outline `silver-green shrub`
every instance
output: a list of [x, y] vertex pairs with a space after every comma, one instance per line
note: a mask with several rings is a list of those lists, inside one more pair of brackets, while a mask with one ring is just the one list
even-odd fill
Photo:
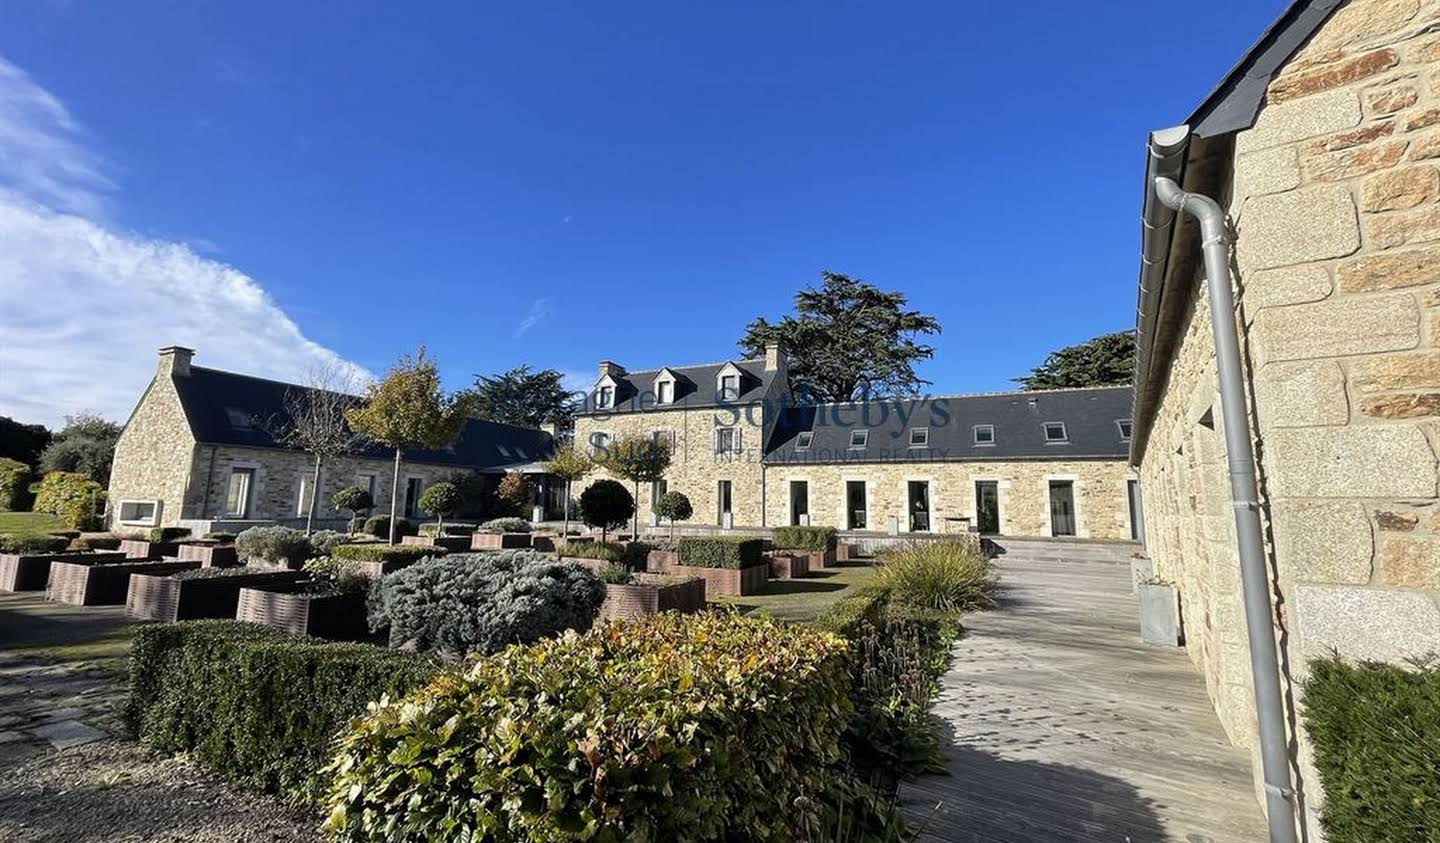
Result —
[[531, 524], [523, 518], [513, 517], [503, 517], [486, 521], [479, 526], [479, 531], [486, 533], [527, 533], [531, 531]]
[[296, 568], [314, 554], [310, 538], [301, 530], [276, 525], [251, 527], [241, 532], [236, 537], [236, 552], [243, 563], [258, 560], [273, 564], [285, 564]]
[[602, 581], [588, 570], [525, 549], [484, 553], [460, 554], [426, 560], [384, 577], [371, 601], [371, 626], [389, 625], [390, 645], [451, 654], [474, 652], [493, 653], [515, 643], [529, 643], [571, 629], [585, 631], [591, 627], [606, 593]]

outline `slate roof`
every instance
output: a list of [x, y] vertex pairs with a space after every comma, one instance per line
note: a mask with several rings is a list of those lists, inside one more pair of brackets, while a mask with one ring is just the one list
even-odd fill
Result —
[[[285, 396], [289, 390], [307, 389], [303, 386], [191, 365], [189, 376], [177, 376], [173, 380], [192, 433], [199, 443], [264, 448], [282, 448], [266, 430], [264, 420], [285, 421]], [[446, 450], [405, 450], [405, 461], [487, 470], [516, 467], [553, 455], [553, 438], [545, 431], [474, 419], [468, 421], [457, 442]], [[393, 451], [374, 444], [359, 455], [379, 459], [392, 459]]]
[[[766, 393], [777, 372], [766, 372], [763, 358], [691, 366], [676, 366], [627, 373], [614, 378], [618, 388], [614, 408], [596, 408], [596, 390], [591, 390], [577, 415], [605, 415], [652, 411], [658, 409], [692, 409], [743, 404], [760, 400]], [[742, 372], [739, 399], [720, 402], [716, 388], [717, 378], [720, 371], [732, 363]], [[669, 404], [657, 406], [654, 385], [655, 376], [667, 369], [676, 376], [674, 400]]]
[[[909, 399], [891, 399], [787, 408], [771, 436], [764, 461], [773, 464], [830, 464], [848, 462], [921, 462], [971, 460], [1056, 459], [1124, 459], [1127, 455], [1130, 441], [1122, 439], [1117, 421], [1130, 419], [1132, 389], [1128, 386]], [[1063, 422], [1068, 438], [1064, 443], [1046, 443], [1043, 429], [1044, 422]], [[974, 441], [975, 425], [994, 425], [994, 445], [979, 445]], [[928, 446], [909, 448], [909, 429], [928, 426]], [[865, 448], [850, 449], [851, 431], [869, 429]], [[813, 434], [809, 448], [796, 449], [799, 434], [807, 430]]]

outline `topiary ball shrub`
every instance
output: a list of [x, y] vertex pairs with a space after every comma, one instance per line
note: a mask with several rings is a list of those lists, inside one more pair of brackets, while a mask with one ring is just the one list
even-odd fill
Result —
[[301, 530], [279, 526], [259, 526], [246, 529], [238, 534], [235, 542], [237, 555], [243, 563], [257, 560], [274, 565], [285, 565], [289, 567], [298, 567], [315, 554], [310, 538]]
[[561, 563], [530, 551], [503, 551], [490, 553], [460, 554], [421, 562], [385, 577], [372, 601], [371, 628], [389, 623], [391, 645], [451, 654], [474, 652], [492, 653], [515, 643], [528, 643], [569, 629], [586, 630], [592, 625], [605, 596], [605, 586], [593, 573], [579, 566]]
[[[364, 520], [364, 532], [381, 539], [389, 539], [390, 519], [388, 515], [377, 515]], [[396, 538], [418, 535], [418, 528], [409, 521], [403, 517], [396, 520]]]
[[602, 534], [625, 524], [635, 512], [635, 502], [629, 491], [621, 484], [613, 480], [602, 479], [594, 482], [581, 493], [579, 500], [582, 520], [588, 526], [602, 530]]
[[478, 528], [480, 532], [489, 533], [531, 533], [531, 524], [524, 519], [516, 517], [503, 517], [490, 520], [483, 523]]
[[480, 658], [463, 675], [443, 675], [405, 698], [374, 709], [342, 736], [332, 765], [327, 827], [343, 841], [667, 841], [794, 841], [823, 839], [827, 789], [840, 778], [841, 736], [850, 718], [846, 642], [832, 634], [767, 618], [714, 612], [689, 615], [666, 613], [637, 622], [612, 624]]

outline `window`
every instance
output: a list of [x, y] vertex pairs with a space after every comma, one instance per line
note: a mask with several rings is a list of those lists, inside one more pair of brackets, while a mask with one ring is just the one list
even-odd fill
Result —
[[739, 440], [738, 431], [734, 428], [717, 428], [716, 433], [716, 446], [715, 453], [720, 456], [739, 454]]
[[993, 445], [995, 442], [995, 434], [994, 425], [976, 425], [973, 429], [973, 442], [977, 445]]
[[611, 386], [600, 386], [597, 391], [597, 406], [601, 408], [608, 408], [613, 406], [614, 396], [614, 388]]
[[1064, 423], [1058, 422], [1047, 422], [1043, 424], [1044, 432], [1044, 436], [1046, 444], [1057, 443], [1064, 443], [1068, 441], [1068, 437]]
[[250, 413], [243, 409], [234, 407], [226, 407], [225, 412], [230, 425], [237, 430], [250, 430], [254, 429], [253, 419]]
[[372, 473], [361, 473], [356, 475], [356, 485], [366, 491], [373, 501], [376, 490], [376, 475]]
[[868, 440], [868, 430], [853, 430], [850, 435], [849, 447], [852, 449], [860, 449], [866, 447]]
[[236, 468], [231, 471], [228, 483], [225, 514], [229, 517], [246, 518], [249, 513], [249, 506], [255, 471], [249, 468]]
[[1131, 419], [1120, 419], [1116, 423], [1120, 433], [1120, 437], [1122, 441], [1131, 441], [1133, 428]]
[[406, 482], [404, 514], [408, 518], [415, 518], [419, 517], [418, 503], [423, 491], [423, 478], [411, 477]]
[[120, 522], [126, 524], [145, 525], [154, 526], [158, 521], [159, 501], [122, 501], [120, 504], [118, 518]]
[[303, 474], [299, 476], [298, 483], [297, 505], [296, 514], [297, 517], [305, 517], [310, 509], [311, 487], [312, 477], [308, 474]]
[[676, 448], [676, 435], [673, 430], [661, 429], [651, 431], [651, 439], [653, 444], [658, 445], [665, 444], [673, 454]]
[[668, 404], [672, 403], [674, 396], [674, 382], [669, 380], [663, 380], [656, 383], [657, 404]]
[[598, 454], [607, 450], [611, 441], [611, 434], [604, 432], [595, 432], [591, 434], [590, 442], [593, 454]]
[[735, 374], [727, 374], [720, 377], [720, 396], [721, 400], [734, 400], [739, 398], [739, 376]]
[[795, 446], [795, 450], [804, 450], [810, 448], [813, 438], [813, 432], [809, 431], [803, 431], [798, 434]]
[[918, 428], [912, 428], [909, 433], [909, 447], [924, 447], [928, 446], [928, 434], [929, 432], [927, 427], [922, 427]]

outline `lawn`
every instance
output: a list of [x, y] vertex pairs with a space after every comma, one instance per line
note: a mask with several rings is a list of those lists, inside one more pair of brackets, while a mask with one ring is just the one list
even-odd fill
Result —
[[769, 582], [765, 593], [741, 597], [722, 598], [716, 603], [736, 607], [744, 612], [761, 611], [781, 620], [800, 621], [812, 620], [842, 597], [871, 580], [875, 569], [868, 564], [853, 561], [839, 567], [811, 573], [808, 578], [793, 580], [776, 580]]
[[17, 534], [44, 533], [51, 530], [65, 530], [65, 525], [57, 516], [47, 513], [23, 512], [0, 512], [0, 534]]

